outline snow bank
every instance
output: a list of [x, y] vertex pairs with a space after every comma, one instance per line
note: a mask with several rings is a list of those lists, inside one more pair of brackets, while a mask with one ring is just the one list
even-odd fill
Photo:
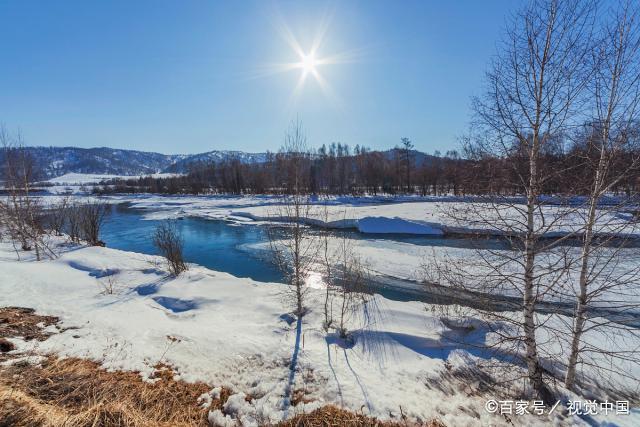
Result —
[[[464, 392], [464, 384], [447, 374], [453, 368], [472, 365], [476, 359], [489, 357], [474, 350], [487, 333], [476, 329], [466, 336], [426, 312], [422, 304], [393, 302], [376, 295], [368, 310], [379, 307], [383, 310], [364, 323], [358, 315], [349, 322], [355, 342], [348, 346], [322, 329], [322, 290], [309, 289], [307, 304], [312, 309], [297, 329], [297, 322], [287, 322], [287, 309], [283, 303], [284, 285], [260, 283], [195, 266], [178, 278], [166, 277], [159, 258], [105, 248], [73, 248], [54, 261], [16, 261], [10, 245], [3, 242], [0, 246], [0, 306], [25, 306], [62, 318], [62, 329], [46, 341], [38, 343], [25, 342], [35, 353], [56, 352], [63, 355], [89, 358], [99, 361], [108, 369], [136, 370], [148, 376], [159, 361], [172, 365], [182, 380], [208, 382], [212, 387], [227, 386], [235, 392], [224, 407], [227, 414], [212, 412], [210, 420], [225, 424], [240, 420], [246, 425], [257, 425], [266, 421], [275, 422], [321, 405], [329, 403], [382, 418], [400, 417], [401, 413], [415, 420], [439, 418], [447, 425], [468, 426], [506, 423], [482, 410], [487, 397], [469, 396]], [[301, 393], [309, 404], [292, 406], [288, 397], [292, 392]], [[545, 425], [549, 420], [531, 416], [517, 419], [527, 425]]]
[[365, 217], [357, 220], [357, 227], [360, 232], [366, 233], [389, 234], [403, 234], [426, 235], [431, 235], [442, 236], [444, 233], [438, 225], [420, 221], [413, 221], [407, 220], [397, 217], [392, 218], [380, 217]]
[[46, 181], [58, 185], [71, 185], [94, 184], [99, 183], [105, 180], [138, 178], [142, 176], [150, 176], [158, 178], [177, 176], [179, 174], [169, 173], [161, 173], [137, 175], [124, 175], [102, 174], [68, 173], [48, 180]]

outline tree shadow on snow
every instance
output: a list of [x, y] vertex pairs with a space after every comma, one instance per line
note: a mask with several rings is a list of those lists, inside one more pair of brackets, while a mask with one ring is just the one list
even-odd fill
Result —
[[289, 369], [288, 381], [285, 389], [283, 405], [284, 413], [284, 419], [288, 418], [288, 412], [291, 405], [291, 397], [293, 392], [293, 388], [295, 384], [295, 378], [298, 362], [298, 358], [300, 347], [302, 328], [302, 317], [298, 315], [296, 325], [296, 335], [294, 347]]
[[446, 324], [446, 328], [437, 339], [397, 332], [364, 329], [352, 332], [346, 341], [335, 334], [328, 334], [325, 339], [328, 345], [335, 345], [345, 350], [357, 347], [377, 360], [383, 365], [388, 357], [393, 357], [400, 349], [407, 349], [424, 356], [434, 359], [439, 359], [446, 361], [453, 352], [461, 350], [481, 359], [495, 359], [502, 362], [513, 362], [514, 354], [487, 346], [486, 342], [487, 328], [478, 323], [473, 325], [459, 326], [452, 324]]
[[338, 395], [340, 399], [341, 407], [344, 406], [344, 402], [342, 392], [342, 388], [334, 367], [332, 362], [331, 353], [331, 346], [329, 342], [327, 341], [326, 345], [327, 349], [327, 355], [328, 365], [331, 371], [337, 386], [338, 391]]

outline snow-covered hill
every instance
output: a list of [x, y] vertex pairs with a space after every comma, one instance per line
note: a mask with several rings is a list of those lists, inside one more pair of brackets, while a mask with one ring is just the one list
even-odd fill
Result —
[[[100, 175], [134, 176], [147, 175], [159, 173], [186, 173], [195, 165], [231, 160], [236, 159], [245, 164], [266, 162], [267, 153], [252, 153], [230, 150], [216, 150], [194, 154], [163, 154], [155, 152], [149, 152], [102, 147], [96, 148], [61, 147], [26, 147], [35, 160], [36, 166], [35, 170], [39, 171], [41, 175], [36, 178], [43, 180], [59, 177], [69, 173]], [[416, 165], [421, 165], [432, 161], [435, 157], [412, 149], [411, 156]], [[381, 152], [388, 160], [403, 155], [397, 148]], [[3, 153], [0, 149], [0, 164], [3, 164]]]
[[[204, 153], [189, 155], [164, 154], [153, 152], [107, 148], [108, 147], [90, 148], [66, 147], [26, 147], [36, 162], [36, 170], [41, 171], [40, 179], [54, 178], [70, 173], [134, 176], [166, 172], [177, 173], [185, 173], [193, 163], [221, 161], [232, 158], [237, 158], [244, 163], [260, 162], [265, 160], [266, 153], [246, 153], [238, 151], [220, 151], [216, 150]], [[0, 165], [3, 161], [3, 154], [0, 150]]]
[[220, 150], [216, 150], [208, 152], [186, 156], [180, 159], [165, 169], [164, 172], [181, 173], [185, 172], [193, 165], [197, 164], [221, 162], [227, 160], [236, 159], [243, 163], [261, 163], [266, 161], [267, 155], [266, 153], [248, 153], [240, 151]]

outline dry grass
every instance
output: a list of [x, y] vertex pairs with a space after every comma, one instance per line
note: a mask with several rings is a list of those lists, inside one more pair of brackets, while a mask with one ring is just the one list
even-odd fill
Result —
[[138, 373], [121, 371], [107, 372], [94, 362], [80, 359], [61, 359], [50, 357], [37, 366], [25, 363], [18, 363], [4, 368], [0, 373], [0, 425], [30, 426], [34, 425], [55, 426], [182, 426], [207, 425], [206, 417], [209, 408], [203, 408], [198, 405], [198, 397], [212, 388], [202, 382], [193, 384], [174, 380], [172, 372], [163, 367], [154, 383], [144, 382]]
[[43, 332], [41, 326], [45, 327], [54, 324], [58, 323], [58, 318], [51, 316], [36, 315], [33, 309], [17, 307], [4, 307], [0, 309], [0, 337], [21, 337], [28, 341], [34, 339], [41, 341], [46, 339], [50, 335]]
[[[15, 360], [13, 364], [0, 367], [0, 426], [30, 427], [34, 426], [101, 427], [163, 427], [208, 426], [207, 415], [210, 410], [221, 409], [231, 394], [230, 390], [223, 388], [218, 399], [214, 399], [209, 406], [204, 407], [197, 402], [201, 395], [210, 391], [212, 387], [203, 383], [188, 383], [174, 379], [174, 372], [169, 365], [159, 364], [155, 366], [154, 382], [144, 382], [139, 373], [124, 371], [107, 372], [96, 362], [74, 358], [61, 359], [50, 355], [37, 365]], [[407, 422], [385, 422], [329, 405], [307, 414], [301, 414], [277, 425], [283, 427], [306, 426], [335, 426], [390, 427], [415, 425]], [[36, 315], [30, 308], [0, 308], [0, 338], [20, 336], [26, 339], [45, 340], [49, 335], [42, 332], [41, 327], [58, 323], [56, 317]], [[0, 353], [0, 359], [10, 359], [21, 355], [13, 353]], [[445, 427], [437, 421], [432, 421], [424, 427]], [[303, 402], [304, 397], [296, 396]]]
[[[62, 359], [50, 356], [37, 365], [21, 362], [1, 367], [0, 372], [0, 426], [187, 426], [208, 425], [206, 418], [209, 409], [198, 406], [198, 397], [212, 388], [202, 383], [191, 384], [173, 379], [173, 371], [167, 365], [157, 365], [155, 383], [145, 382], [137, 372], [107, 372], [94, 362], [75, 358]], [[27, 340], [45, 340], [49, 335], [43, 332], [42, 327], [58, 323], [58, 318], [38, 315], [31, 309], [15, 307], [0, 308], [0, 337], [21, 337]], [[5, 359], [18, 356], [10, 353], [3, 353]]]
[[5, 338], [12, 337], [20, 337], [26, 341], [35, 340], [42, 341], [48, 338], [50, 334], [44, 332], [42, 328], [54, 324], [58, 323], [58, 318], [51, 316], [43, 316], [35, 314], [33, 309], [17, 307], [2, 307], [0, 310], [0, 363], [13, 357], [7, 353], [15, 349], [15, 345]]
[[[80, 359], [61, 359], [49, 357], [37, 366], [26, 363], [17, 363], [0, 370], [0, 426], [61, 426], [80, 427], [99, 426], [138, 427], [165, 426], [206, 426], [208, 410], [221, 409], [231, 393], [223, 388], [219, 399], [215, 399], [208, 408], [197, 405], [199, 396], [209, 391], [211, 387], [203, 383], [192, 384], [174, 380], [172, 371], [165, 365], [157, 367], [157, 380], [153, 383], [143, 381], [138, 373], [121, 371], [109, 372], [101, 368], [97, 363]], [[321, 427], [340, 426], [363, 427], [404, 427], [416, 425], [409, 422], [385, 422], [329, 405], [307, 414], [301, 414], [277, 425], [281, 427]], [[445, 427], [437, 421], [430, 421], [425, 427]]]
[[[405, 421], [401, 422], [383, 421], [345, 410], [331, 405], [327, 405], [310, 413], [298, 415], [284, 422], [278, 424], [279, 427], [363, 427], [404, 427], [418, 425]], [[425, 427], [446, 427], [441, 422], [434, 420], [422, 425]]]

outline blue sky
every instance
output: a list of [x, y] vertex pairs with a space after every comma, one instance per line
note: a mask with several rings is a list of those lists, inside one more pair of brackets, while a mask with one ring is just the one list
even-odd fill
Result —
[[[411, 138], [418, 149], [429, 152], [457, 147], [457, 137], [465, 131], [470, 117], [470, 96], [480, 93], [484, 70], [494, 50], [506, 17], [518, 3], [507, 0], [467, 1], [347, 1], [343, 2], [191, 1], [64, 1], [0, 0], [0, 121], [9, 131], [19, 131], [28, 145], [105, 146], [173, 153], [192, 153], [220, 149], [252, 151], [277, 150], [291, 118], [301, 118], [312, 147], [334, 141], [380, 149], [393, 147], [404, 136]], [[269, 74], [275, 64], [301, 61], [282, 35], [285, 25], [307, 52], [323, 23], [329, 22], [315, 57], [320, 59], [340, 55], [341, 63], [318, 65], [317, 70], [332, 90], [327, 93], [311, 74], [293, 97], [302, 69]]]

